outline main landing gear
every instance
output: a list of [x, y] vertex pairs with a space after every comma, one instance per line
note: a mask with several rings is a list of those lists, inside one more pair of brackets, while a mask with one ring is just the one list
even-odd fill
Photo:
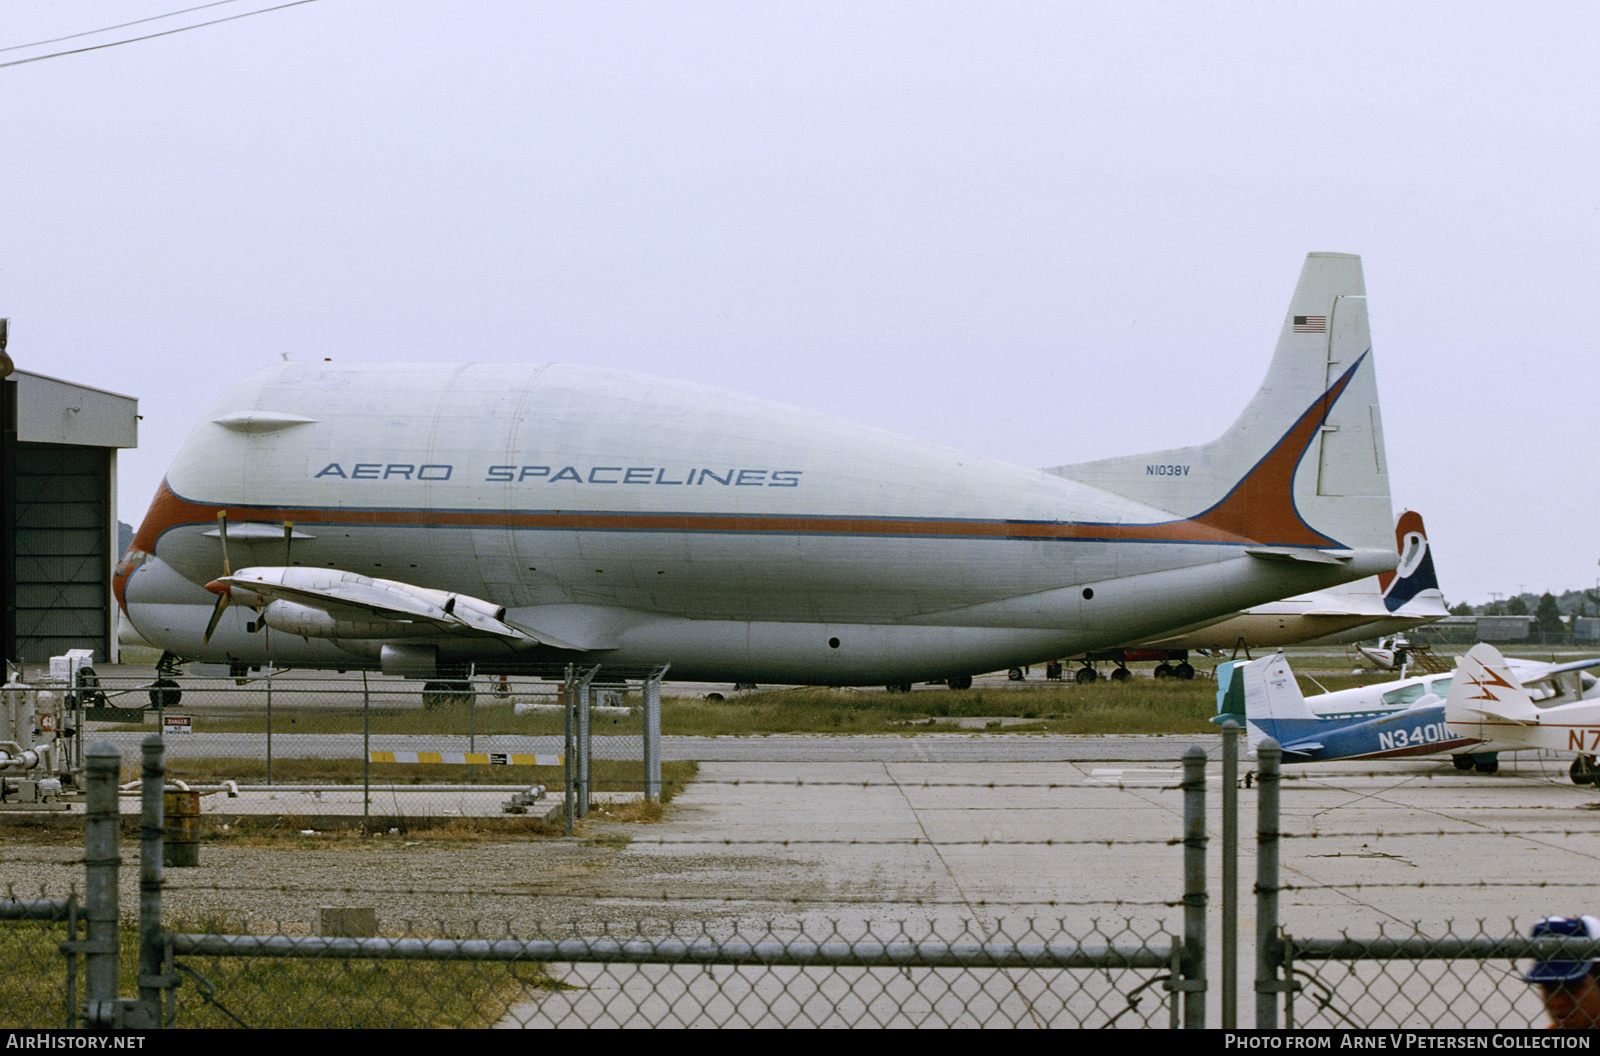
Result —
[[1498, 753], [1462, 753], [1451, 755], [1452, 763], [1457, 770], [1464, 771], [1474, 771], [1487, 775], [1497, 773], [1499, 768]]
[[429, 681], [424, 684], [422, 695], [422, 702], [425, 709], [431, 710], [439, 708], [461, 705], [471, 705], [475, 699], [475, 691], [471, 681], [453, 680], [451, 681]]

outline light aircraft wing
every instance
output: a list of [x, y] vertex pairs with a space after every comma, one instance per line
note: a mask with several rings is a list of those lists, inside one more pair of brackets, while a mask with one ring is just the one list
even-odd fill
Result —
[[1564, 673], [1600, 667], [1600, 656], [1561, 664], [1535, 665], [1531, 668], [1523, 664], [1513, 664], [1524, 684], [1549, 678]]

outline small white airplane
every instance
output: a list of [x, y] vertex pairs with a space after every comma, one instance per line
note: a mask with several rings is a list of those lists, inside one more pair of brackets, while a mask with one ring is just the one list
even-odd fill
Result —
[[113, 581], [127, 624], [172, 658], [282, 667], [359, 668], [444, 681], [570, 662], [634, 667], [670, 663], [674, 678], [696, 681], [863, 685], [943, 679], [959, 689], [975, 675], [1149, 638], [1262, 603], [1388, 572], [1397, 562], [1360, 258], [1320, 252], [1307, 257], [1263, 385], [1231, 427], [1213, 443], [1040, 471], [721, 390], [607, 369], [562, 365], [277, 363], [242, 380], [211, 405], [173, 463]]
[[1406, 637], [1399, 635], [1380, 639], [1376, 646], [1355, 645], [1356, 651], [1372, 663], [1376, 669], [1389, 671], [1398, 670], [1404, 671], [1410, 657], [1411, 643]]
[[1547, 666], [1543, 676], [1548, 681], [1567, 673], [1575, 674], [1576, 682], [1569, 692], [1577, 699], [1540, 707], [1535, 700], [1552, 700], [1549, 684], [1528, 689], [1515, 666], [1493, 646], [1483, 642], [1473, 647], [1461, 661], [1446, 699], [1446, 719], [1451, 729], [1461, 735], [1505, 743], [1516, 748], [1545, 749], [1576, 754], [1570, 773], [1575, 784], [1593, 784], [1596, 778], [1595, 756], [1600, 746], [1600, 684], [1587, 670], [1600, 665], [1600, 658]]

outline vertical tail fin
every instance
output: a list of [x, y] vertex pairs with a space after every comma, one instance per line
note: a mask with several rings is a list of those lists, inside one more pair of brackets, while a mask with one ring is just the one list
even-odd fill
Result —
[[1428, 615], [1445, 612], [1443, 600], [1431, 555], [1431, 549], [1421, 515], [1407, 509], [1401, 513], [1394, 528], [1400, 563], [1394, 571], [1380, 574], [1378, 578], [1386, 608], [1392, 613], [1415, 602], [1429, 607]]
[[1242, 675], [1246, 714], [1253, 722], [1259, 719], [1282, 720], [1317, 720], [1318, 716], [1307, 703], [1283, 653], [1278, 653], [1267, 659], [1251, 664], [1241, 672], [1236, 669], [1236, 675]]
[[1539, 710], [1533, 703], [1532, 697], [1494, 646], [1480, 642], [1463, 657], [1455, 672], [1446, 702], [1446, 721], [1461, 734], [1478, 736], [1477, 725], [1487, 721], [1520, 723], [1537, 721]]
[[1320, 725], [1320, 719], [1307, 703], [1283, 653], [1278, 653], [1269, 658], [1235, 666], [1233, 676], [1243, 698], [1249, 746], [1253, 749], [1266, 737], [1272, 737], [1286, 746], [1299, 740]]
[[1389, 549], [1391, 512], [1385, 454], [1360, 257], [1345, 254], [1313, 253], [1307, 257], [1263, 385], [1224, 435], [1209, 444], [1052, 468], [1052, 472], [1269, 545]]

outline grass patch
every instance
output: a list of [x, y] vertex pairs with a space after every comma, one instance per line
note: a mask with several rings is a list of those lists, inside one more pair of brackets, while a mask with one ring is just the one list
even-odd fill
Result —
[[[324, 1028], [413, 1029], [447, 1027], [487, 1028], [503, 1018], [511, 1008], [546, 991], [565, 988], [539, 963], [240, 957], [212, 958], [182, 956], [176, 962], [187, 970], [177, 991], [177, 1028]], [[8, 970], [0, 974], [0, 1018], [10, 1030], [65, 1027], [64, 986], [65, 959], [56, 948], [67, 936], [66, 925], [0, 922], [0, 946]], [[137, 935], [132, 927], [120, 930], [120, 996], [137, 996]], [[224, 919], [176, 925], [173, 931], [241, 934], [239, 924]], [[454, 937], [406, 932], [403, 937]], [[209, 1002], [203, 995], [208, 986], [213, 993]]]
[[[715, 702], [698, 696], [663, 699], [662, 733], [680, 736], [953, 732], [973, 728], [958, 719], [1026, 718], [1030, 723], [994, 728], [1003, 733], [1147, 734], [1207, 732], [1206, 719], [1215, 712], [1214, 682], [1138, 679], [1122, 683], [1102, 682], [1084, 686], [1071, 682], [967, 690], [921, 689], [910, 693], [808, 687], [751, 692]], [[511, 702], [434, 708], [374, 708], [369, 714], [372, 734], [459, 737], [468, 735], [560, 736], [563, 722], [559, 714], [514, 715]], [[341, 703], [274, 707], [273, 733], [309, 735], [361, 733], [363, 725], [362, 709]], [[186, 710], [205, 733], [265, 733], [267, 728], [265, 712], [231, 709], [210, 713], [199, 702]], [[388, 783], [459, 780], [461, 769], [374, 765], [374, 779]], [[550, 783], [560, 777], [542, 768], [478, 767], [473, 779], [485, 783]], [[597, 742], [611, 736], [640, 737], [643, 721], [638, 715], [595, 715], [592, 730]], [[320, 780], [315, 760], [283, 760], [274, 763], [274, 779], [287, 782]], [[265, 776], [263, 764], [254, 770], [194, 777]]]
[[1006, 725], [987, 721], [975, 731], [995, 733], [1148, 734], [1214, 732], [1207, 720], [1215, 711], [1215, 684], [1208, 682], [1136, 680], [1124, 683], [1064, 684], [957, 691], [921, 690], [910, 693], [806, 688], [749, 693], [723, 702], [677, 697], [664, 704], [663, 731], [671, 719], [672, 732], [704, 735], [766, 733], [901, 733], [974, 731], [956, 719], [1028, 718], [1027, 723]]

